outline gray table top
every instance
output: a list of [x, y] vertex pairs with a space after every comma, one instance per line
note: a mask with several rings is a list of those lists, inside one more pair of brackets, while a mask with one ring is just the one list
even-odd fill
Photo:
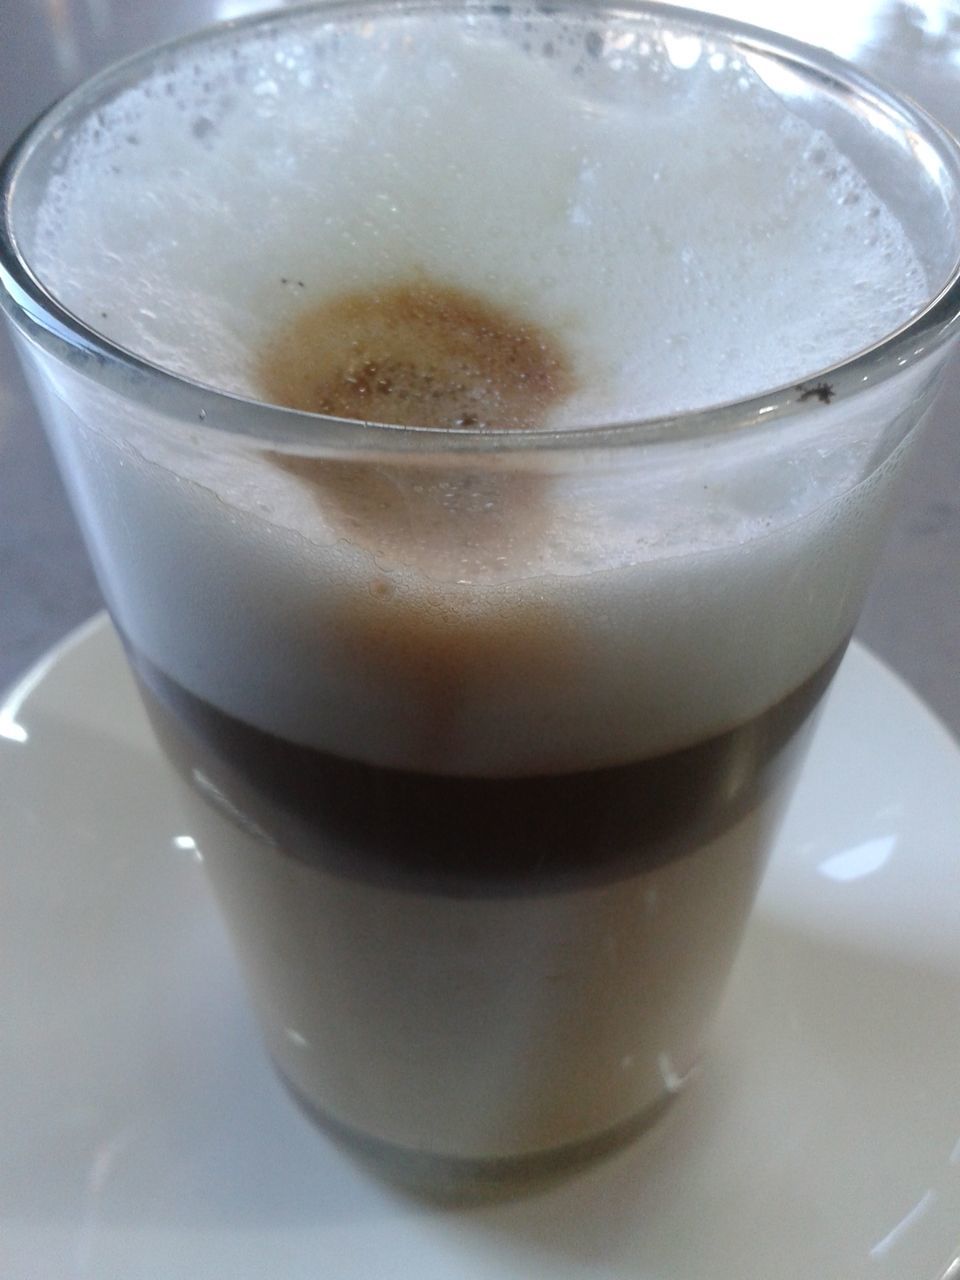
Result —
[[[858, 636], [903, 676], [956, 733], [960, 730], [960, 366], [955, 362], [908, 480], [903, 501], [858, 630]], [[100, 607], [101, 598], [6, 332], [0, 332], [0, 686], [5, 686], [57, 639]], [[250, 0], [125, 0], [0, 0], [0, 152], [52, 100], [105, 64], [140, 47], [220, 19], [276, 5]], [[833, 0], [704, 0], [700, 7], [721, 10], [832, 49], [915, 99], [960, 134], [960, 5], [957, 0]]]

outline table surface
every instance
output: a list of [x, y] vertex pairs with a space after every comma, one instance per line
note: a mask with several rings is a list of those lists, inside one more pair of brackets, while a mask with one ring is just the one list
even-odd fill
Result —
[[[908, 479], [903, 500], [857, 634], [912, 685], [955, 733], [960, 733], [960, 483], [960, 364], [955, 361]], [[62, 635], [102, 606], [100, 595], [6, 331], [0, 335], [0, 686], [5, 686]], [[35, 0], [0, 0], [0, 153], [49, 102], [105, 64], [146, 45], [215, 21], [277, 5], [247, 0]], [[960, 2], [953, 0], [741, 0], [705, 0], [702, 5], [777, 29], [847, 57], [920, 103], [960, 135]]]

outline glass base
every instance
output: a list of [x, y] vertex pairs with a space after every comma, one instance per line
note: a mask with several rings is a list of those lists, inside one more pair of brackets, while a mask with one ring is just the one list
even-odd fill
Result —
[[553, 1148], [508, 1157], [460, 1158], [409, 1148], [375, 1138], [334, 1118], [305, 1097], [274, 1061], [273, 1065], [283, 1086], [302, 1112], [349, 1156], [378, 1178], [415, 1197], [445, 1203], [468, 1203], [510, 1198], [539, 1191], [630, 1143], [661, 1120], [688, 1081], [699, 1072], [698, 1066], [686, 1075], [679, 1088], [666, 1092], [652, 1104], [629, 1119], [588, 1138]]

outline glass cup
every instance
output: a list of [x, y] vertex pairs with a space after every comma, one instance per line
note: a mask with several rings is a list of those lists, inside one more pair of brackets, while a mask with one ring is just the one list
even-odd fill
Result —
[[393, 1174], [443, 1185], [553, 1167], [618, 1142], [654, 1118], [697, 1068], [817, 708], [855, 627], [897, 484], [957, 331], [960, 186], [957, 147], [933, 121], [830, 56], [742, 26], [659, 6], [551, 6], [550, 12], [439, 3], [424, 13], [536, 41], [563, 25], [602, 69], [632, 42], [681, 49], [678, 66], [709, 49], [742, 62], [802, 119], [834, 140], [905, 226], [930, 283], [918, 314], [841, 363], [737, 401], [641, 420], [491, 431], [474, 421], [393, 426], [288, 408], [225, 392], [133, 353], [99, 330], [95, 301], [60, 297], [35, 259], [37, 215], [80, 127], [162, 66], [254, 40], [260, 52], [291, 29], [319, 43], [405, 21], [417, 6], [329, 5], [232, 24], [112, 67], [55, 105], [17, 144], [4, 165], [0, 297], [156, 735], [181, 782], [191, 829], [223, 909], [272, 1060], [292, 1093], [329, 1130]]

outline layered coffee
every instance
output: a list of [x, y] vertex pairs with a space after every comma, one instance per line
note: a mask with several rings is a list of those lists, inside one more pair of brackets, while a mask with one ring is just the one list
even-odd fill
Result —
[[[847, 405], [817, 373], [895, 329], [922, 306], [928, 287], [919, 252], [871, 182], [805, 112], [807, 91], [776, 61], [671, 14], [503, 13], [498, 7], [345, 15], [321, 8], [242, 28], [171, 54], [114, 93], [62, 157], [30, 246], [42, 279], [100, 334], [178, 377], [196, 413], [145, 400], [134, 420], [99, 387], [71, 386], [50, 415], [77, 501], [99, 512], [92, 552], [158, 736], [185, 784], [193, 831], [229, 921], [272, 1054], [292, 1088], [340, 1128], [443, 1158], [490, 1160], [578, 1145], [629, 1123], [679, 1088], [699, 1058], [813, 715], [855, 624], [903, 448], [877, 449], [877, 423], [897, 416], [882, 386]], [[685, 422], [613, 427], [716, 405], [778, 387], [749, 430], [684, 437]], [[802, 428], [762, 422], [782, 401], [804, 407]]]
[[680, 1088], [700, 1058], [700, 1028], [717, 999], [762, 871], [789, 780], [810, 737], [812, 713], [841, 656], [839, 652], [796, 691], [756, 719], [686, 750], [621, 767], [552, 776], [489, 778], [418, 774], [360, 763], [265, 734], [188, 692], [131, 650], [132, 663], [155, 732], [186, 786], [191, 826], [235, 930], [273, 1056], [295, 1095], [336, 1126], [417, 1151], [468, 1161], [526, 1157], [611, 1136]]

